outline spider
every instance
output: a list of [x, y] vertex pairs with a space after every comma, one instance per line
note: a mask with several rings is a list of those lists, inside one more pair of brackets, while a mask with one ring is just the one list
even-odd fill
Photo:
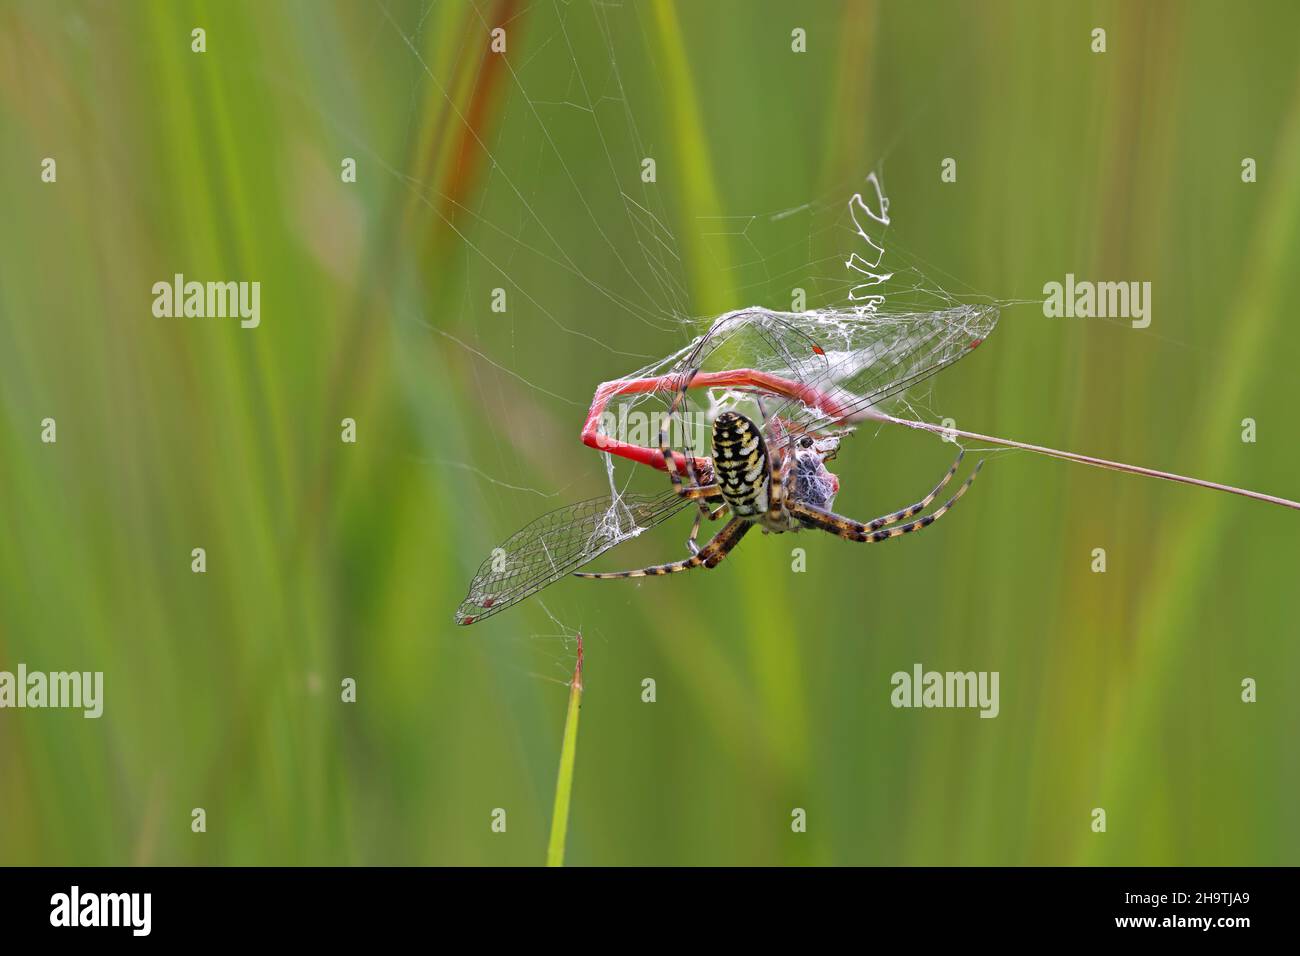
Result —
[[[673, 491], [682, 499], [697, 502], [698, 509], [687, 543], [690, 556], [678, 561], [620, 572], [573, 572], [576, 577], [591, 579], [614, 579], [666, 575], [700, 567], [715, 568], [755, 525], [767, 533], [797, 532], [805, 528], [819, 529], [856, 542], [875, 543], [926, 528], [943, 516], [966, 492], [983, 466], [983, 459], [950, 499], [930, 514], [909, 522], [929, 506], [956, 473], [965, 454], [963, 449], [940, 481], [924, 498], [905, 508], [862, 523], [829, 510], [839, 482], [824, 466], [838, 448], [838, 434], [819, 439], [807, 434], [800, 435], [785, 454], [772, 454], [759, 428], [749, 417], [734, 411], [721, 412], [714, 421], [711, 434], [712, 458], [703, 460], [673, 452], [668, 443], [668, 424], [681, 399], [680, 393], [671, 411], [663, 416], [659, 433], [659, 463], [669, 476]], [[730, 510], [732, 517], [702, 548], [696, 545], [702, 518], [717, 520]], [[642, 456], [628, 453], [646, 450], [624, 444], [620, 450], [627, 457], [649, 461]], [[683, 465], [691, 481], [682, 481]]]
[[[911, 506], [863, 523], [831, 511], [840, 482], [826, 467], [855, 422], [872, 415], [878, 404], [953, 362], [980, 343], [996, 320], [996, 311], [954, 310], [887, 322], [842, 316], [843, 323], [858, 321], [869, 342], [832, 355], [794, 324], [801, 317], [751, 308], [719, 318], [670, 374], [605, 381], [596, 391], [581, 437], [587, 446], [668, 472], [671, 490], [659, 495], [617, 493], [577, 502], [541, 516], [508, 538], [480, 567], [455, 617], [458, 624], [471, 624], [522, 601], [572, 572], [583, 578], [610, 579], [665, 575], [698, 567], [715, 568], [755, 525], [770, 534], [816, 528], [850, 540], [873, 543], [929, 527], [967, 491], [979, 467], [946, 503], [920, 518], [959, 469], [961, 455], [930, 493]], [[630, 571], [595, 573], [577, 571], [608, 549], [694, 504], [697, 512], [686, 543], [688, 558]], [[729, 407], [712, 420], [712, 456], [699, 457], [670, 448], [669, 423], [682, 407], [689, 389], [716, 389], [755, 400], [763, 425]], [[601, 420], [612, 397], [676, 392], [660, 424], [657, 448], [629, 443], [602, 432]], [[731, 335], [752, 332], [762, 342], [763, 354], [784, 374], [745, 368], [706, 372], [701, 366]], [[703, 519], [718, 520], [730, 512], [732, 518], [701, 548], [698, 541]], [[770, 415], [764, 401], [782, 403]]]

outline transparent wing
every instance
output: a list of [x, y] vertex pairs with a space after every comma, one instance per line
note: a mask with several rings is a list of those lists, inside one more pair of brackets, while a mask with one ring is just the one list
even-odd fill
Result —
[[803, 383], [816, 392], [829, 395], [831, 409], [796, 401], [788, 402], [775, 414], [812, 431], [837, 422], [849, 421], [901, 394], [960, 359], [987, 338], [996, 325], [1000, 311], [994, 306], [964, 305], [939, 311], [896, 316], [872, 316], [863, 320], [851, 351], [840, 353], [830, 351], [834, 346], [834, 330], [824, 348], [831, 357], [823, 374]]
[[693, 503], [670, 490], [658, 496], [629, 494], [615, 498], [608, 495], [575, 503], [542, 515], [511, 536], [483, 562], [471, 583], [468, 594], [456, 612], [455, 623], [469, 625], [528, 598], [611, 548], [655, 526]]
[[953, 363], [982, 342], [994, 330], [1000, 313], [997, 305], [965, 304], [934, 311], [898, 314], [827, 311], [781, 313], [755, 308], [722, 316], [683, 359], [676, 371], [679, 389], [688, 389], [698, 373], [723, 368], [751, 368], [797, 386], [797, 397], [786, 396], [770, 410], [769, 421], [789, 436], [854, 421]]

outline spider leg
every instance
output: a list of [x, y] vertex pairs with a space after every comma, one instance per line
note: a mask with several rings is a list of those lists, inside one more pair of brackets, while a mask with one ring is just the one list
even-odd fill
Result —
[[[679, 496], [691, 500], [698, 500], [702, 502], [712, 500], [721, 500], [721, 489], [717, 484], [701, 485], [687, 485], [679, 483], [676, 489]], [[702, 505], [702, 510], [707, 511], [707, 506]]]
[[807, 525], [832, 533], [849, 540], [867, 543], [875, 543], [925, 528], [932, 524], [945, 514], [965, 493], [977, 476], [984, 463], [981, 459], [972, 474], [949, 500], [929, 515], [902, 525], [885, 528], [907, 513], [909, 509], [864, 524], [837, 514], [797, 501], [790, 502], [788, 506], [790, 513]]
[[704, 514], [702, 510], [696, 512], [692, 526], [686, 542], [688, 552], [693, 555], [698, 554], [699, 548], [697, 541], [698, 536]]
[[[680, 476], [678, 458], [683, 459], [690, 481], [690, 486], [696, 488], [707, 488], [716, 496], [720, 496], [718, 484], [707, 484], [700, 479], [695, 456], [688, 454], [679, 456], [673, 452], [669, 444], [669, 429], [671, 420], [685, 400], [687, 390], [683, 387], [677, 393], [670, 408], [661, 418], [658, 440], [663, 467], [668, 474], [674, 490], [684, 497], [696, 497], [698, 509], [697, 515], [687, 543], [688, 549], [693, 555], [699, 552], [695, 544], [702, 516], [708, 516], [712, 519], [705, 497], [688, 494]], [[687, 440], [687, 451], [689, 451], [689, 440]], [[702, 460], [708, 464], [708, 459]]]
[[721, 500], [719, 485], [705, 485], [681, 486], [677, 488], [678, 494], [685, 498], [696, 500], [698, 509], [687, 542], [687, 550], [692, 554], [697, 554], [700, 550], [696, 543], [702, 519], [706, 517], [713, 521], [719, 518], [727, 509], [725, 502], [715, 510], [710, 511], [709, 502]]
[[823, 434], [825, 438], [837, 440], [836, 445], [820, 453], [823, 462], [829, 461], [835, 459], [838, 454], [838, 441], [850, 436], [855, 432], [852, 426], [843, 428], [825, 431]]
[[665, 412], [661, 419], [658, 440], [664, 469], [668, 474], [672, 485], [675, 490], [681, 491], [682, 483], [677, 460], [669, 444], [668, 433], [671, 419], [678, 409], [682, 392], [678, 394], [668, 412]]
[[[950, 481], [957, 471], [964, 457], [965, 452], [963, 448], [959, 453], [950, 468], [932, 491], [921, 500], [908, 507], [873, 520], [866, 525], [867, 530], [872, 531], [895, 524], [899, 521], [908, 519], [920, 513], [932, 503], [939, 493]], [[960, 497], [960, 493], [964, 493], [964, 489], [955, 497]], [[949, 501], [945, 508], [953, 502]]]
[[[697, 500], [697, 516], [691, 536], [688, 542], [688, 548], [693, 554], [698, 550], [694, 544], [702, 517], [707, 517], [711, 520], [715, 520], [724, 509], [720, 509], [711, 514], [706, 499], [701, 498]], [[707, 486], [716, 488], [717, 486], [701, 481], [696, 463], [696, 458], [688, 453], [684, 458], [687, 472], [692, 486], [701, 487]], [[689, 439], [685, 446], [689, 452]], [[665, 468], [669, 456], [665, 455]]]
[[775, 454], [769, 456], [769, 496], [768, 517], [774, 521], [779, 520], [784, 510], [785, 486], [791, 464], [794, 460], [794, 455], [792, 449], [786, 449], [778, 464]]
[[680, 497], [696, 500], [698, 509], [687, 542], [687, 549], [692, 554], [697, 554], [700, 550], [696, 543], [702, 519], [707, 516], [711, 521], [719, 518], [727, 508], [725, 502], [715, 510], [710, 510], [709, 503], [721, 500], [720, 488], [717, 484], [703, 485], [695, 484], [688, 486], [677, 483], [676, 490]]
[[734, 516], [699, 552], [684, 560], [635, 570], [599, 573], [575, 572], [576, 577], [592, 579], [617, 579], [665, 575], [688, 570], [698, 567], [712, 568], [722, 561], [754, 524], [750, 521]]
[[686, 543], [688, 551], [692, 554], [699, 554], [699, 549], [697, 541], [702, 519], [706, 517], [710, 520], [716, 520], [721, 517], [728, 507], [725, 503], [710, 512], [701, 499], [701, 506], [696, 514], [691, 531]]

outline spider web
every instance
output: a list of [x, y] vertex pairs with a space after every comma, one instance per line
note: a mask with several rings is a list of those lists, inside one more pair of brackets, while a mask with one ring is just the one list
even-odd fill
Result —
[[[855, 275], [846, 306], [793, 313], [755, 306], [719, 317], [705, 333], [677, 352], [600, 388], [613, 394], [602, 412], [598, 435], [648, 448], [652, 422], [678, 431], [669, 443], [693, 455], [707, 453], [702, 439], [719, 412], [753, 405], [764, 424], [769, 444], [784, 443], [797, 462], [795, 496], [828, 509], [836, 493], [821, 460], [836, 451], [843, 432], [827, 432], [827, 428], [860, 422], [981, 343], [995, 327], [999, 312], [996, 303], [961, 303], [939, 290], [916, 283], [906, 288], [907, 310], [887, 309], [884, 291], [893, 274], [881, 271], [886, 249], [868, 233], [868, 222], [888, 226], [888, 202], [874, 173], [867, 177], [870, 199], [857, 192], [847, 203], [848, 216], [868, 255], [851, 252], [844, 265]], [[515, 604], [681, 510], [689, 503], [671, 491], [656, 497], [628, 494], [616, 478], [614, 455], [606, 454], [609, 494], [552, 511], [517, 531], [482, 564], [455, 618], [468, 625]], [[765, 374], [791, 387], [791, 392], [746, 380], [708, 388], [702, 413], [693, 422], [689, 388], [711, 372], [729, 374], [738, 368]], [[807, 451], [796, 450], [793, 441], [803, 435], [812, 443]], [[640, 436], [629, 434], [627, 423], [635, 420], [642, 425]], [[648, 380], [663, 383], [653, 390], [637, 387]]]
[[[878, 172], [835, 186], [819, 198], [763, 214], [707, 215], [674, 203], [675, 190], [641, 176], [643, 158], [668, 155], [671, 145], [648, 139], [665, 95], [652, 85], [656, 69], [624, 70], [624, 62], [644, 63], [648, 43], [645, 7], [602, 3], [469, 4], [463, 7], [463, 45], [453, 50], [438, 40], [449, 10], [434, 2], [406, 8], [380, 1], [384, 30], [376, 36], [376, 51], [399, 50], [408, 70], [412, 107], [408, 133], [413, 141], [428, 141], [431, 123], [458, 154], [451, 179], [409, 174], [400, 159], [370, 153], [451, 237], [445, 256], [459, 261], [460, 316], [415, 317], [471, 362], [468, 390], [490, 417], [512, 425], [488, 436], [493, 451], [442, 461], [476, 482], [497, 514], [518, 514], [520, 497], [559, 494], [530, 486], [564, 477], [540, 475], [521, 430], [572, 448], [575, 421], [598, 382], [748, 368], [826, 387], [853, 416], [830, 415], [822, 405], [791, 402], [748, 388], [715, 388], [679, 398], [673, 389], [612, 397], [600, 433], [653, 448], [664, 413], [670, 413], [671, 445], [705, 456], [711, 420], [725, 408], [819, 433], [899, 402], [919, 418], [925, 396], [895, 386], [917, 386], [992, 330], [999, 304], [964, 288], [912, 254], [891, 233], [891, 209]], [[483, 562], [457, 618], [476, 620], [511, 605], [681, 510], [682, 504], [648, 468], [605, 454], [603, 495], [550, 511], [511, 536]], [[694, 314], [682, 247], [699, 247], [745, 307], [720, 319]], [[553, 339], [593, 356], [589, 379], [577, 382], [535, 358], [539, 321]], [[485, 124], [464, 92], [467, 75], [500, 98], [496, 124]], [[502, 316], [485, 319], [480, 291], [495, 286], [514, 303]], [[507, 52], [488, 56], [481, 52], [493, 28], [505, 28]], [[640, 481], [652, 494], [631, 490]]]

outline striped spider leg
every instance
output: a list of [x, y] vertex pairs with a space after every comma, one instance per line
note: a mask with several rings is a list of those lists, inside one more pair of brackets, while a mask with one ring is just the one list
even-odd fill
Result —
[[[669, 429], [672, 418], [684, 403], [692, 375], [683, 379], [670, 408], [661, 418], [658, 436], [658, 445], [663, 469], [668, 473], [673, 489], [681, 493], [683, 487], [677, 467], [677, 458], [669, 444]], [[712, 481], [712, 463], [707, 459], [698, 459], [690, 454], [681, 455], [692, 487], [708, 487], [720, 498], [720, 489]], [[709, 501], [714, 499], [699, 497], [697, 501], [697, 512], [687, 542], [687, 550], [693, 555], [700, 553], [697, 542], [702, 519], [717, 520], [728, 509], [725, 503], [715, 509], [710, 508]], [[700, 474], [703, 469], [709, 480], [702, 480]]]
[[[730, 507], [725, 503], [710, 513], [706, 505], [697, 515], [687, 544], [692, 553], [687, 559], [635, 570], [616, 572], [574, 572], [574, 576], [589, 579], [619, 579], [670, 574], [698, 567], [712, 568], [722, 561], [731, 550], [752, 527], [752, 522], [740, 517], [733, 517], [702, 549], [695, 545], [702, 517], [706, 515], [712, 520], [720, 517]], [[670, 468], [669, 472], [675, 479], [674, 486], [680, 496], [694, 498], [702, 502], [720, 497], [719, 485], [688, 487], [683, 485]]]
[[728, 508], [725, 502], [713, 511], [703, 508], [697, 511], [691, 530], [686, 543], [688, 551], [693, 555], [699, 553], [700, 549], [697, 543], [702, 519], [707, 518], [711, 521], [717, 520], [724, 515]]
[[573, 572], [576, 577], [591, 579], [621, 579], [671, 574], [699, 567], [712, 568], [717, 566], [753, 526], [753, 522], [740, 517], [733, 517], [706, 545], [688, 558], [682, 560], [635, 570], [615, 572]]
[[917, 520], [900, 525], [898, 523], [921, 513], [937, 496], [955, 474], [964, 455], [964, 449], [938, 484], [924, 499], [908, 507], [863, 523], [799, 501], [792, 501], [788, 506], [789, 513], [806, 526], [829, 532], [845, 539], [865, 543], [876, 543], [926, 528], [934, 523], [952, 508], [974, 482], [984, 462], [980, 461], [970, 476], [951, 498], [933, 512]]
[[[710, 503], [721, 500], [721, 493], [717, 484], [701, 484], [691, 458], [687, 456], [687, 466], [692, 480], [690, 485], [684, 485], [670, 467], [669, 472], [674, 479], [673, 488], [679, 497], [696, 500], [697, 510], [686, 544], [687, 549], [693, 556], [699, 554], [701, 550], [697, 544], [698, 537], [703, 519], [718, 520], [726, 511], [728, 507], [724, 500], [716, 509], [710, 507]], [[587, 574], [574, 574], [580, 577], [596, 577], [601, 575]]]
[[[783, 501], [787, 481], [796, 456], [791, 448], [779, 456], [779, 464], [773, 458], [770, 469], [769, 500], [767, 518], [772, 523], [780, 522], [784, 512]], [[764, 428], [767, 428], [771, 420], [761, 393], [755, 395], [755, 401], [764, 422]], [[778, 419], [776, 423], [779, 434], [781, 424]]]

